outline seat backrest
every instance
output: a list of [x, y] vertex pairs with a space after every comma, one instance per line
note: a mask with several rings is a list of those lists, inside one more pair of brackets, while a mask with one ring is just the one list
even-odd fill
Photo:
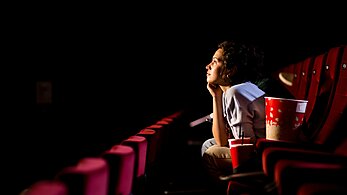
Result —
[[[318, 62], [314, 64], [314, 69], [315, 73], [312, 73], [311, 84], [309, 91], [308, 98], [308, 103], [306, 108], [305, 119], [305, 123], [306, 127], [303, 132], [305, 135], [306, 139], [316, 143], [315, 136], [320, 130], [322, 125], [328, 117], [331, 106], [333, 102], [333, 98], [335, 93], [335, 86], [337, 82], [338, 68], [338, 64], [340, 60], [341, 55], [342, 47], [335, 47], [321, 55], [317, 56], [316, 61]], [[321, 68], [318, 67], [321, 66]]]
[[320, 144], [324, 144], [334, 132], [337, 130], [336, 125], [341, 117], [347, 106], [347, 90], [346, 81], [347, 75], [346, 71], [347, 55], [346, 46], [344, 47], [337, 47], [330, 49], [328, 54], [324, 72], [324, 76], [323, 76], [325, 80], [320, 88], [317, 106], [325, 104], [324, 110], [316, 111], [315, 115], [320, 117], [314, 118], [317, 120], [311, 122], [311, 128], [314, 126], [312, 139], [314, 139], [314, 142]]
[[116, 144], [111, 149], [104, 152], [101, 155], [102, 158], [105, 159], [108, 164], [109, 168], [109, 176], [108, 195], [122, 194], [127, 195], [132, 194], [133, 179], [134, 175], [135, 153], [132, 147], [124, 145]]
[[147, 147], [148, 143], [145, 137], [141, 136], [134, 135], [126, 139], [121, 142], [122, 145], [126, 145], [132, 147], [135, 152], [135, 153], [134, 174], [132, 191], [134, 194], [138, 194], [144, 191], [145, 183], [145, 171], [146, 167]]
[[109, 168], [107, 163], [104, 159], [96, 157], [85, 157], [80, 160], [76, 165], [64, 168], [62, 171], [57, 174], [57, 180], [63, 182], [68, 188], [69, 194], [78, 195], [107, 195], [109, 178]]
[[303, 65], [303, 61], [301, 61], [294, 64], [294, 75], [293, 75], [294, 77], [292, 83], [292, 95], [296, 98], [298, 99], [298, 94], [300, 86], [300, 82], [301, 78], [300, 75]]
[[[328, 163], [310, 162], [295, 160], [282, 159], [277, 162], [275, 166], [275, 170], [274, 180], [276, 184], [277, 192], [276, 194], [287, 195], [297, 194], [298, 187], [303, 184], [314, 181], [314, 182], [331, 183], [346, 184], [345, 180], [343, 179], [346, 175], [346, 168], [342, 164], [338, 163]], [[341, 190], [338, 194], [343, 194]]]
[[310, 85], [309, 85], [307, 98], [308, 102], [306, 107], [305, 116], [305, 120], [308, 120], [311, 116], [314, 107], [316, 102], [316, 99], [318, 92], [320, 82], [320, 78], [323, 65], [325, 62], [326, 56], [326, 52], [315, 57], [314, 58], [313, 68], [312, 69], [310, 81]]
[[296, 99], [307, 99], [309, 86], [311, 78], [313, 63], [314, 62], [313, 57], [308, 57], [301, 63], [301, 67], [300, 71], [297, 76], [299, 81], [298, 84], [298, 88], [296, 94]]
[[152, 169], [156, 161], [157, 157], [157, 148], [159, 147], [157, 144], [159, 139], [158, 134], [155, 130], [151, 129], [148, 129], [144, 128], [146, 129], [142, 129], [135, 135], [145, 137], [147, 141], [147, 155], [146, 160], [147, 158], [146, 167], [146, 172], [150, 170], [148, 169]]
[[347, 137], [344, 137], [344, 139], [341, 143], [340, 141], [339, 145], [335, 148], [334, 153], [334, 154], [343, 156], [347, 156]]
[[131, 147], [134, 149], [135, 153], [135, 177], [139, 177], [144, 176], [145, 172], [146, 163], [147, 147], [147, 141], [145, 137], [141, 136], [138, 136], [134, 135], [136, 136], [131, 136], [121, 142], [122, 145], [126, 145]]
[[297, 191], [297, 195], [316, 195], [335, 194], [347, 194], [347, 187], [340, 184], [329, 183], [325, 182], [316, 182], [313, 181], [302, 184]]
[[28, 188], [25, 192], [21, 193], [21, 195], [68, 195], [68, 191], [67, 186], [63, 183], [59, 181], [51, 180], [43, 180], [36, 182]]
[[169, 136], [170, 124], [157, 124], [155, 123], [144, 128], [147, 129], [148, 129], [156, 131], [156, 144], [154, 145], [158, 146], [156, 148], [156, 160], [155, 164], [160, 164], [162, 161], [167, 151], [167, 146], [169, 138]]

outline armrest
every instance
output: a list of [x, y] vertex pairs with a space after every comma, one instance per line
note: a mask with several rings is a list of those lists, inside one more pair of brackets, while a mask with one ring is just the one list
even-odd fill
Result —
[[260, 169], [264, 170], [263, 166], [263, 154], [265, 149], [270, 148], [277, 147], [275, 148], [294, 149], [303, 149], [312, 151], [329, 152], [331, 152], [324, 145], [314, 144], [295, 142], [286, 141], [280, 140], [272, 140], [264, 138], [258, 138], [256, 142], [255, 151], [255, 157], [257, 162], [258, 162]]
[[222, 176], [221, 175], [220, 180], [227, 182], [228, 182], [228, 187], [227, 194], [266, 194], [266, 187], [269, 183], [273, 182], [268, 180], [266, 175], [261, 171], [259, 172], [253, 172], [241, 173], [233, 174], [226, 176]]
[[264, 173], [269, 176], [273, 178], [274, 174], [274, 168], [276, 164], [279, 160], [285, 159], [290, 160], [299, 160], [308, 162], [325, 163], [336, 163], [347, 164], [347, 157], [345, 156], [337, 155], [332, 153], [316, 151], [317, 150], [310, 150], [291, 148], [282, 148], [272, 147], [264, 150], [262, 157], [262, 164]]
[[331, 183], [345, 185], [346, 183], [347, 167], [345, 163], [323, 163], [309, 162], [294, 160], [285, 160], [279, 160], [275, 167], [275, 180], [277, 188], [278, 193], [283, 195], [288, 194], [296, 194], [296, 193], [301, 185], [307, 183], [318, 183], [316, 182]]
[[312, 194], [310, 195], [319, 194], [347, 194], [347, 186], [342, 184], [331, 183], [323, 182], [309, 182], [301, 185], [300, 186], [297, 191], [297, 195], [305, 195]]
[[308, 143], [294, 142], [275, 140], [271, 140], [263, 138], [262, 139], [258, 139], [256, 143], [256, 151], [259, 157], [261, 157], [263, 152], [266, 148], [272, 147], [291, 148], [305, 149], [312, 150], [322, 151], [326, 152], [330, 152], [330, 151], [326, 146], [318, 144]]
[[262, 179], [266, 177], [266, 175], [261, 171], [256, 171], [258, 172], [253, 172], [241, 173], [233, 174], [225, 176], [220, 176], [220, 180], [225, 181], [232, 181], [230, 180], [237, 181], [249, 181], [251, 179]]

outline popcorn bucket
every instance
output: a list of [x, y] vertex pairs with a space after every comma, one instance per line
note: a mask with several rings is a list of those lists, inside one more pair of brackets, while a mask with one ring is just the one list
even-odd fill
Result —
[[306, 100], [288, 99], [284, 98], [272, 97], [265, 97], [266, 126], [266, 139], [276, 140], [293, 141], [295, 142], [298, 141], [300, 132], [299, 127], [303, 124], [306, 107], [308, 101]]

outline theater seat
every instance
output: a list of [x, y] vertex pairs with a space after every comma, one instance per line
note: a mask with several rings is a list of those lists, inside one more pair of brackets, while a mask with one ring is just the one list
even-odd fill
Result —
[[109, 178], [109, 168], [107, 163], [104, 159], [95, 157], [85, 157], [79, 161], [76, 165], [65, 168], [57, 174], [56, 179], [64, 183], [68, 188], [68, 193], [75, 195], [107, 195]]
[[39, 181], [30, 186], [27, 190], [23, 191], [20, 195], [68, 195], [68, 191], [67, 187], [63, 182], [51, 180], [42, 180], [40, 181]]
[[132, 192], [135, 162], [135, 153], [132, 147], [124, 145], [116, 144], [111, 149], [107, 150], [101, 154], [101, 157], [106, 160], [109, 167], [109, 178], [108, 191], [108, 195], [122, 194], [126, 195], [130, 195]]
[[135, 153], [134, 174], [133, 180], [134, 178], [132, 190], [133, 194], [141, 194], [145, 192], [146, 176], [145, 170], [146, 166], [147, 150], [147, 145], [148, 143], [145, 137], [141, 136], [138, 136], [134, 135], [126, 139], [121, 142], [121, 145], [124, 145], [132, 147]]
[[297, 195], [317, 195], [336, 194], [347, 194], [347, 186], [345, 185], [338, 184], [334, 183], [314, 182], [310, 182], [308, 183], [302, 184], [297, 191]]
[[[285, 189], [294, 187], [295, 186], [288, 187], [289, 183], [297, 182], [295, 188], [298, 188], [299, 184], [303, 184], [296, 181], [300, 178], [306, 177], [306, 173], [304, 167], [312, 168], [316, 166], [330, 168], [330, 164], [336, 164], [339, 170], [333, 173], [340, 171], [346, 174], [346, 170], [347, 160], [346, 148], [347, 144], [347, 138], [345, 141], [341, 143], [339, 147], [336, 148], [334, 153], [328, 152], [324, 152], [317, 150], [313, 150], [298, 148], [290, 148], [274, 147], [266, 148], [263, 153], [263, 170], [256, 172], [247, 172], [235, 174], [225, 177], [220, 178], [229, 181], [228, 190], [228, 194], [251, 193], [261, 193], [263, 194], [280, 192], [281, 195], [286, 190], [278, 189], [278, 186], [284, 186]], [[299, 161], [301, 167], [300, 171], [288, 173], [286, 167], [288, 162], [290, 162], [289, 167], [295, 165], [294, 161]], [[330, 170], [326, 170], [327, 174], [330, 174]], [[314, 170], [319, 173], [321, 169]], [[279, 162], [283, 165], [278, 166]], [[304, 182], [305, 180], [300, 181]], [[312, 177], [312, 175], [308, 177]]]
[[[308, 184], [316, 183], [322, 183], [321, 187], [325, 186], [327, 187], [331, 184], [335, 184], [335, 188], [330, 188], [330, 190], [334, 190], [338, 194], [343, 194], [343, 192], [346, 192], [346, 183], [347, 167], [345, 163], [328, 163], [310, 162], [298, 160], [292, 160], [282, 159], [276, 164], [275, 169], [276, 170], [275, 177], [275, 181], [278, 195], [288, 195], [297, 194], [300, 189], [300, 186], [304, 186]], [[313, 188], [316, 186], [305, 186], [306, 190], [302, 189], [301, 188], [301, 192], [308, 192], [307, 188], [311, 188], [311, 190], [318, 190]], [[328, 190], [327, 188], [324, 190]]]
[[158, 141], [159, 139], [158, 134], [155, 130], [151, 129], [142, 129], [135, 135], [145, 137], [147, 141], [147, 148], [146, 167], [146, 172], [148, 177], [148, 170], [150, 173], [152, 169], [154, 169], [155, 164], [157, 161], [157, 152], [159, 145], [158, 146]]

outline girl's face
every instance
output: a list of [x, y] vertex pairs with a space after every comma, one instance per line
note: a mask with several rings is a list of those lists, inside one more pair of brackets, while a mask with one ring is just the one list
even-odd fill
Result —
[[218, 49], [213, 56], [212, 61], [206, 66], [207, 74], [207, 82], [212, 84], [219, 85], [225, 85], [227, 84], [226, 79], [226, 72], [227, 72], [226, 68], [223, 63], [222, 59], [223, 55], [223, 51], [222, 49]]

